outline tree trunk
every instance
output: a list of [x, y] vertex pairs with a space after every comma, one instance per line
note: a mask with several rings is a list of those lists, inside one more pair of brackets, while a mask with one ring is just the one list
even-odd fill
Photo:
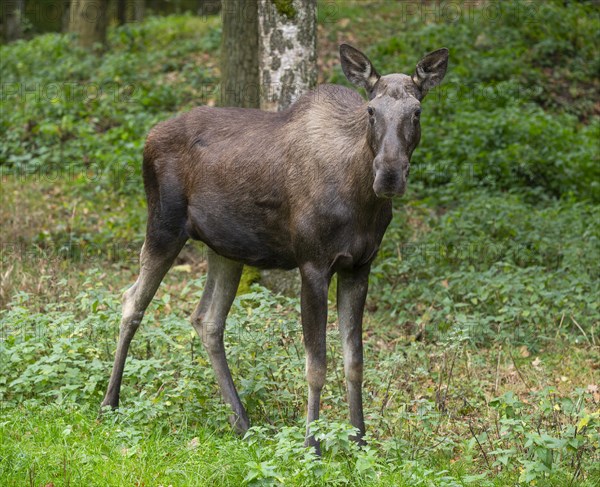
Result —
[[134, 14], [133, 18], [135, 22], [141, 22], [144, 20], [146, 7], [145, 4], [145, 0], [134, 0]]
[[13, 41], [23, 37], [22, 22], [22, 16], [24, 15], [25, 7], [25, 0], [12, 0], [5, 3], [2, 7], [2, 19], [3, 23], [4, 37], [7, 42]]
[[61, 19], [61, 32], [66, 33], [70, 32], [71, 26], [70, 17], [71, 9], [71, 5], [69, 1], [63, 3], [63, 7]]
[[[261, 108], [267, 110], [281, 110], [292, 104], [298, 97], [316, 86], [317, 77], [316, 54], [316, 0], [259, 0], [259, 27]], [[269, 270], [262, 270], [260, 282], [274, 291], [287, 295], [299, 295], [301, 287], [299, 271]]]
[[124, 25], [127, 21], [127, 4], [126, 0], [117, 0], [117, 21], [118, 25]]
[[72, 0], [70, 10], [70, 31], [77, 34], [79, 44], [83, 47], [90, 48], [98, 43], [104, 45], [106, 40], [107, 16], [107, 8], [108, 0]]
[[316, 0], [259, 0], [260, 80], [262, 92], [261, 108], [269, 110], [280, 110], [292, 104], [301, 94], [315, 87], [317, 78], [316, 57]]
[[222, 0], [223, 31], [221, 57], [221, 88], [220, 105], [250, 108], [257, 108], [260, 104], [259, 90], [258, 53], [258, 39], [257, 0]]
[[221, 8], [221, 0], [198, 0], [198, 4], [197, 15], [202, 16], [214, 15], [220, 12]]
[[[124, 10], [125, 19], [124, 23], [136, 23], [141, 22], [144, 20], [146, 8], [146, 4], [145, 0], [127, 0], [126, 3], [125, 12]], [[121, 22], [119, 19], [119, 23], [121, 26]]]

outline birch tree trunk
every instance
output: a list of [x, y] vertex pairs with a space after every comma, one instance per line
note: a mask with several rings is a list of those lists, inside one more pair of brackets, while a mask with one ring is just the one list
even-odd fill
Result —
[[257, 0], [222, 0], [222, 8], [223, 30], [221, 52], [221, 90], [220, 105], [248, 108], [258, 108], [260, 90], [258, 64], [258, 37]]
[[305, 92], [315, 87], [317, 78], [316, 57], [316, 0], [258, 0], [260, 57], [261, 108], [268, 110], [280, 110], [286, 108]]
[[[316, 0], [258, 0], [259, 24], [261, 109], [275, 111], [285, 109], [295, 101], [304, 93], [314, 88], [317, 80], [316, 51]], [[299, 295], [301, 286], [298, 270], [292, 271], [276, 270], [261, 270], [261, 283], [272, 290], [288, 295]]]

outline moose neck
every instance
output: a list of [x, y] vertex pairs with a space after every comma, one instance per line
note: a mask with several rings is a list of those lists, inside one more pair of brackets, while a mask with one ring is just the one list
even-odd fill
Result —
[[369, 206], [379, 203], [383, 201], [375, 195], [373, 188], [374, 177], [373, 168], [373, 163], [375, 155], [372, 149], [367, 130], [368, 122], [367, 105], [365, 103], [356, 107], [349, 113], [343, 126], [344, 131], [347, 136], [348, 145], [346, 154], [347, 158], [346, 179], [345, 183], [350, 190], [361, 204]]

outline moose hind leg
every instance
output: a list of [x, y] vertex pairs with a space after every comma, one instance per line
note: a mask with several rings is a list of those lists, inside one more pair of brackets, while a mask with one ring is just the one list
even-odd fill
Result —
[[141, 268], [139, 276], [135, 283], [123, 294], [122, 315], [117, 348], [112, 372], [106, 394], [101, 406], [118, 407], [120, 389], [125, 362], [130, 344], [142, 320], [146, 309], [153, 298], [163, 278], [186, 241], [186, 238], [175, 238], [166, 246], [160, 247], [160, 251], [151, 249], [158, 247], [151, 247], [148, 237], [142, 248], [140, 259]]
[[220, 256], [212, 251], [208, 252], [208, 276], [201, 300], [192, 316], [192, 324], [200, 337], [208, 354], [220, 388], [224, 401], [229, 404], [233, 411], [229, 419], [235, 431], [241, 435], [249, 429], [249, 419], [236, 390], [226, 358], [223, 340], [226, 318], [235, 297], [244, 265]]

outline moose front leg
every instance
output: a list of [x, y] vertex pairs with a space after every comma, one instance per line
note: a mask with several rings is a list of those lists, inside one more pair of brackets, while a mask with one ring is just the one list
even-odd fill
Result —
[[306, 356], [306, 374], [309, 388], [308, 395], [306, 440], [305, 445], [314, 447], [317, 454], [321, 454], [319, 444], [310, 432], [310, 423], [319, 418], [319, 411], [321, 391], [324, 385], [326, 376], [326, 333], [327, 311], [327, 297], [330, 278], [329, 271], [322, 271], [311, 265], [301, 267], [302, 286], [301, 297], [301, 316]]
[[365, 431], [362, 401], [363, 360], [362, 325], [363, 314], [367, 291], [370, 266], [365, 266], [354, 272], [338, 272], [337, 297], [338, 317], [340, 333], [343, 347], [344, 365], [351, 424], [359, 430], [358, 435], [352, 438], [360, 444], [365, 444], [363, 438]]

